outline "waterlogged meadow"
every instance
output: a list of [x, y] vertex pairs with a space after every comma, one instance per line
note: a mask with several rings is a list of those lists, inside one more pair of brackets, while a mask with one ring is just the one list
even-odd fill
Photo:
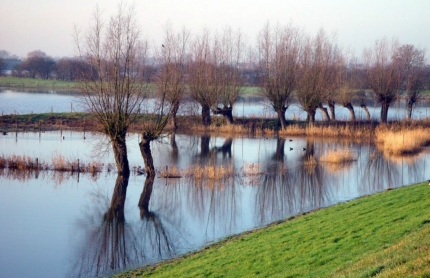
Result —
[[[153, 185], [147, 186], [142, 159], [138, 148], [139, 136], [131, 133], [127, 138], [128, 152], [132, 173], [129, 179], [120, 179], [111, 164], [114, 160], [104, 137], [94, 133], [84, 133], [71, 131], [39, 133], [8, 133], [0, 137], [0, 217], [3, 222], [0, 229], [0, 276], [85, 276], [102, 276], [157, 262], [195, 250], [228, 236], [259, 227], [302, 213], [380, 191], [425, 180], [430, 170], [430, 157], [426, 146], [413, 156], [394, 156], [367, 140], [363, 143], [333, 139], [317, 139], [287, 136], [231, 137], [213, 134], [187, 135], [177, 134], [152, 144], [156, 175]], [[117, 188], [125, 188], [124, 221], [106, 219], [117, 196]], [[142, 210], [138, 205], [143, 199], [149, 203], [148, 210]], [[25, 166], [10, 166], [13, 161]], [[37, 157], [39, 168], [34, 166]]]

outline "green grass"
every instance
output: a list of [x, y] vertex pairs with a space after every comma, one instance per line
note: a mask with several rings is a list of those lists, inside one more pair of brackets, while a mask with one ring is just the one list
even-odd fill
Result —
[[253, 277], [257, 276], [270, 277], [430, 277], [430, 186], [421, 184], [380, 193], [296, 217], [285, 222], [226, 239], [200, 251], [171, 261], [121, 274], [120, 277], [138, 277], [143, 276], [166, 277]]
[[58, 90], [66, 90], [75, 91], [79, 90], [79, 86], [78, 82], [72, 82], [62, 81], [50, 79], [45, 80], [43, 79], [24, 78], [12, 77], [0, 77], [0, 87], [10, 88], [23, 89], [35, 89]]

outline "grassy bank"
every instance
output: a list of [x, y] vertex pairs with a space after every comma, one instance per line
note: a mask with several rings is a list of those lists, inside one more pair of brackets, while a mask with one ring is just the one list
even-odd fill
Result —
[[193, 277], [197, 276], [224, 277], [251, 277], [255, 276], [294, 277], [374, 277], [430, 277], [430, 187], [426, 183], [388, 191], [320, 210], [261, 229], [229, 238], [195, 253], [171, 261], [121, 274], [119, 277], [138, 277], [143, 276], [166, 277]]
[[47, 80], [43, 79], [26, 78], [10, 77], [0, 77], [0, 88], [8, 89], [23, 90], [43, 90], [66, 91], [79, 91], [79, 83], [71, 81], [63, 81], [48, 79]]

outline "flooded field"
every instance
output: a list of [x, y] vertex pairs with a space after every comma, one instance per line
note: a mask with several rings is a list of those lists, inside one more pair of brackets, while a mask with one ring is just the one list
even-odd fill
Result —
[[[187, 175], [174, 179], [155, 178], [148, 211], [142, 212], [137, 204], [144, 191], [145, 177], [134, 171], [128, 180], [121, 180], [114, 171], [104, 170], [99, 174], [44, 171], [23, 171], [0, 170], [0, 247], [0, 277], [28, 276], [35, 277], [78, 277], [101, 276], [174, 257], [212, 243], [227, 236], [249, 230], [305, 212], [388, 189], [429, 179], [430, 170], [428, 149], [414, 157], [387, 157], [371, 143], [356, 143], [348, 141], [320, 140], [305, 138], [249, 138], [201, 135], [177, 135], [152, 144], [155, 165], [158, 172], [174, 167], [184, 172], [197, 166], [214, 166], [232, 169], [232, 173], [221, 179], [201, 178]], [[26, 133], [9, 133], [0, 137], [0, 156], [23, 155], [49, 163], [58, 153], [72, 161], [78, 159], [83, 162], [97, 161], [105, 166], [114, 161], [104, 137], [93, 133], [84, 133], [68, 131], [64, 132]], [[124, 221], [105, 221], [105, 215], [111, 205], [114, 189], [119, 182], [126, 186], [126, 199], [124, 207]], [[356, 159], [352, 162], [339, 164], [323, 162], [320, 160], [329, 150], [351, 150]], [[130, 164], [133, 169], [144, 165], [137, 144], [139, 139], [137, 134], [131, 134], [127, 139]], [[315, 158], [314, 163], [309, 163], [309, 157]]]

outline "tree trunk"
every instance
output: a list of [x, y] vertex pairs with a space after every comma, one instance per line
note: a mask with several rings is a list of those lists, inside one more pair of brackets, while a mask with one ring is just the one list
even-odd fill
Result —
[[142, 140], [139, 144], [140, 151], [145, 163], [146, 177], [144, 188], [140, 197], [138, 205], [141, 210], [141, 216], [148, 212], [149, 212], [149, 203], [153, 187], [153, 183], [155, 178], [155, 168], [153, 163], [153, 159], [151, 150], [150, 145], [151, 140], [147, 140], [143, 137]]
[[381, 103], [381, 122], [383, 123], [387, 123], [388, 119], [388, 113], [389, 103], [385, 101]]
[[370, 116], [370, 113], [366, 105], [364, 104], [362, 104], [361, 107], [365, 112], [366, 114], [366, 118], [369, 122], [371, 118]]
[[176, 131], [178, 127], [177, 120], [177, 111], [178, 113], [180, 103], [178, 102], [173, 103], [175, 104], [171, 104], [173, 105], [172, 114], [172, 119], [174, 130], [175, 131]]
[[353, 107], [351, 103], [349, 102], [345, 105], [343, 106], [348, 109], [350, 114], [351, 121], [355, 121], [356, 119], [355, 112]]
[[407, 104], [407, 120], [411, 120], [412, 116], [413, 106], [414, 103], [410, 100], [409, 100]]
[[309, 110], [307, 111], [308, 115], [307, 119], [309, 124], [309, 125], [313, 125], [315, 122], [315, 118], [316, 110]]
[[281, 128], [282, 129], [286, 128], [286, 119], [285, 115], [286, 109], [282, 108], [277, 111], [278, 118]]
[[106, 221], [113, 221], [115, 218], [119, 222], [124, 221], [124, 206], [126, 198], [126, 194], [129, 178], [129, 173], [126, 175], [118, 174], [115, 184], [110, 207], [104, 217]]
[[233, 124], [234, 122], [232, 111], [232, 107], [223, 106], [225, 107], [221, 108], [217, 107], [213, 112], [215, 113], [213, 114], [221, 114], [227, 120], [228, 124]]
[[118, 174], [126, 175], [130, 175], [130, 171], [129, 164], [127, 154], [126, 140], [124, 135], [124, 137], [118, 138], [116, 140], [112, 140], [112, 146], [116, 164]]
[[202, 105], [202, 124], [205, 126], [210, 126], [211, 124], [211, 118], [210, 111], [210, 107], [206, 105]]
[[331, 118], [334, 122], [336, 120], [335, 107], [335, 102], [333, 101], [329, 101], [328, 104], [330, 112]]
[[323, 115], [325, 121], [330, 121], [330, 116], [329, 116], [327, 108], [326, 108], [321, 105], [320, 107], [317, 107], [322, 111]]
[[152, 152], [151, 151], [150, 144], [151, 140], [148, 140], [144, 138], [141, 139], [143, 140], [139, 143], [139, 147], [141, 152], [142, 157], [144, 161], [145, 166], [145, 170], [147, 174], [151, 174], [155, 176], [155, 170], [153, 162]]

